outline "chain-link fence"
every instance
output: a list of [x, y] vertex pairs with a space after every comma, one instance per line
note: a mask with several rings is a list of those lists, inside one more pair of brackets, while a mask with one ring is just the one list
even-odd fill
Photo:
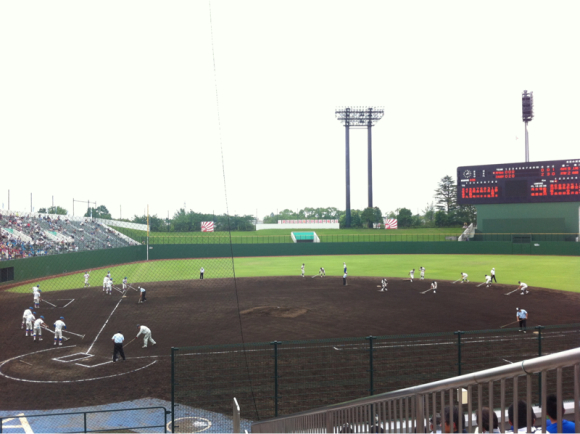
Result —
[[[236, 233], [230, 237], [227, 232], [216, 232], [196, 235], [172, 233], [157, 233], [149, 237], [149, 244], [231, 244], [280, 244], [290, 244], [294, 243], [289, 233], [277, 235], [263, 234], [255, 232]], [[399, 242], [457, 242], [461, 233], [437, 233], [433, 234], [423, 233], [410, 234], [404, 233], [331, 234], [317, 233], [321, 243], [368, 243]], [[580, 234], [576, 233], [557, 234], [559, 233], [535, 234], [488, 233], [484, 234], [475, 234], [471, 241], [523, 243], [576, 241]], [[142, 232], [121, 228], [117, 228], [119, 232], [126, 233], [133, 239], [143, 244], [147, 242], [147, 236]]]
[[[235, 396], [240, 404], [242, 417], [254, 421], [298, 412], [379, 393], [400, 389], [454, 376], [478, 371], [573, 348], [580, 345], [580, 324], [537, 327], [525, 334], [516, 329], [505, 329], [463, 332], [304, 341], [260, 343], [241, 345], [190, 347], [172, 349], [172, 400], [175, 418], [194, 417], [199, 413], [208, 410], [222, 414], [225, 421], [231, 418], [230, 401]], [[538, 403], [540, 387], [539, 379], [535, 378], [533, 401]], [[565, 394], [573, 393], [573, 381], [565, 382]], [[513, 385], [506, 384], [508, 392]]]

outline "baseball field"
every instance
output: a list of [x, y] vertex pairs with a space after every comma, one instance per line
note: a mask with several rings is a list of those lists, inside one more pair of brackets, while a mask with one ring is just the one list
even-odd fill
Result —
[[[48, 327], [62, 315], [67, 326], [63, 346], [54, 345], [50, 330], [43, 330], [43, 341], [34, 341], [21, 330], [22, 312], [32, 303], [31, 282], [1, 292], [0, 315], [4, 318], [1, 342], [0, 383], [3, 410], [65, 409], [75, 406], [119, 402], [146, 397], [170, 399], [170, 348], [175, 347], [336, 338], [411, 334], [468, 330], [496, 329], [515, 320], [516, 307], [524, 307], [530, 314], [528, 326], [575, 323], [580, 306], [580, 296], [577, 285], [580, 267], [580, 257], [561, 257], [466, 255], [354, 255], [350, 256], [326, 256], [255, 258], [213, 259], [166, 260], [119, 265], [91, 271], [90, 287], [84, 287], [83, 272], [40, 280], [43, 298], [36, 316], [44, 315]], [[120, 330], [125, 336], [126, 362], [112, 364], [112, 335]], [[109, 270], [117, 285], [126, 276], [132, 286], [127, 291], [115, 290], [108, 296], [102, 290], [102, 278]], [[148, 325], [157, 344], [143, 349], [142, 339], [135, 339], [138, 324]], [[480, 285], [493, 266], [499, 282], [490, 288]], [[530, 293], [522, 297], [516, 290], [518, 279], [529, 284]], [[146, 287], [148, 301], [137, 304], [139, 286]], [[498, 355], [511, 353], [507, 342], [493, 349]], [[385, 276], [389, 281], [387, 292], [379, 292], [380, 281]], [[342, 283], [343, 261], [348, 268], [347, 286]], [[432, 280], [438, 280], [439, 286], [436, 294], [428, 290]], [[426, 267], [426, 280], [418, 280], [420, 266]], [[462, 271], [469, 275], [469, 283], [458, 283]], [[415, 281], [409, 281], [407, 272], [415, 268]], [[198, 277], [201, 265], [206, 269], [203, 281]], [[325, 268], [326, 277], [317, 277], [320, 266]], [[305, 263], [305, 277], [301, 277], [300, 267]]]

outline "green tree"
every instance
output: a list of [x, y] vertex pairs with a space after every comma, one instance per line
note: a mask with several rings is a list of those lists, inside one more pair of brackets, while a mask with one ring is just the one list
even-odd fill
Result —
[[39, 208], [38, 213], [56, 214], [59, 215], [67, 215], [68, 211], [65, 209], [59, 206], [52, 206], [47, 209], [45, 208]]
[[108, 219], [112, 219], [112, 217], [106, 206], [102, 205], [100, 205], [100, 206], [96, 208], [90, 207], [88, 209], [84, 216], [85, 217], [91, 217], [91, 213], [93, 218]]
[[448, 217], [446, 212], [442, 210], [438, 210], [435, 214], [434, 222], [436, 227], [443, 227], [447, 226], [448, 222]]
[[448, 214], [452, 211], [457, 207], [457, 187], [454, 180], [452, 176], [444, 176], [440, 181], [436, 190], [435, 189], [436, 207], [437, 209], [446, 211]]
[[429, 203], [431, 204], [428, 203], [423, 211], [423, 216], [425, 224], [426, 225], [430, 226], [434, 224], [435, 214], [435, 207], [433, 202]]
[[397, 219], [397, 223], [399, 228], [410, 227], [412, 226], [412, 221], [413, 223], [412, 216], [413, 216], [411, 210], [410, 210], [406, 208], [402, 208], [398, 210]]

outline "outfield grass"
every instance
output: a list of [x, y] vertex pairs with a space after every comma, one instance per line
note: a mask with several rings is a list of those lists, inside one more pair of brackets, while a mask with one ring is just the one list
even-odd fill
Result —
[[[324, 267], [329, 278], [342, 276], [342, 263], [347, 262], [349, 276], [406, 277], [412, 268], [416, 269], [415, 278], [419, 276], [419, 267], [424, 266], [426, 270], [426, 280], [458, 280], [461, 272], [466, 272], [471, 282], [484, 282], [484, 274], [490, 274], [491, 267], [495, 267], [498, 283], [514, 285], [514, 289], [520, 280], [528, 284], [532, 290], [536, 287], [543, 287], [575, 292], [580, 292], [578, 284], [580, 280], [580, 257], [557, 256], [471, 255], [339, 255], [331, 256], [252, 257], [235, 259], [235, 273], [237, 277], [278, 276], [300, 276], [300, 265], [305, 262], [306, 276], [317, 275], [319, 267]], [[226, 277], [225, 270], [229, 272], [229, 258], [211, 258], [207, 259], [166, 260], [114, 266], [106, 269], [111, 271], [116, 284], [120, 284], [123, 277], [127, 276], [130, 282], [146, 282], [197, 279], [202, 265], [206, 270], [206, 278], [212, 278], [212, 271], [220, 270], [218, 277]], [[84, 271], [67, 276], [38, 280], [44, 292], [82, 287]], [[106, 270], [92, 272], [91, 279], [92, 286], [101, 286]], [[31, 283], [8, 290], [12, 292], [30, 292]]]

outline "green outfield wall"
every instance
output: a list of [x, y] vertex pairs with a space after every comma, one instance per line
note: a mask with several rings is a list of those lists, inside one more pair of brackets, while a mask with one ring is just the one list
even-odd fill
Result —
[[[580, 243], [576, 242], [552, 241], [524, 243], [513, 243], [509, 241], [484, 242], [380, 242], [311, 243], [283, 244], [218, 244], [212, 245], [190, 244], [153, 245], [149, 247], [149, 260], [195, 258], [252, 257], [283, 256], [349, 255], [364, 254], [444, 254], [553, 255], [580, 256]], [[33, 279], [119, 264], [142, 261], [146, 261], [146, 246], [134, 246], [122, 248], [39, 257], [0, 262], [0, 270], [12, 267], [14, 279], [1, 283], [7, 285]]]
[[561, 203], [535, 204], [531, 203], [513, 204], [499, 204], [477, 205], [477, 226], [478, 232], [491, 233], [579, 233], [579, 214], [580, 202], [563, 202]]
[[354, 242], [342, 243], [333, 243], [261, 244], [247, 245], [235, 244], [231, 246], [227, 245], [160, 245], [150, 246], [149, 259], [168, 259], [210, 257], [229, 257], [286, 256], [335, 255], [370, 254], [518, 254], [553, 255], [580, 255], [580, 243], [569, 242], [514, 243], [506, 241], [499, 242], [452, 242], [446, 243], [424, 242], [412, 242], [358, 243]]
[[0, 269], [13, 267], [14, 280], [1, 283], [7, 285], [18, 282], [50, 276], [85, 270], [112, 265], [144, 260], [146, 256], [146, 246], [133, 246], [129, 247], [54, 255], [13, 260], [0, 262]]

